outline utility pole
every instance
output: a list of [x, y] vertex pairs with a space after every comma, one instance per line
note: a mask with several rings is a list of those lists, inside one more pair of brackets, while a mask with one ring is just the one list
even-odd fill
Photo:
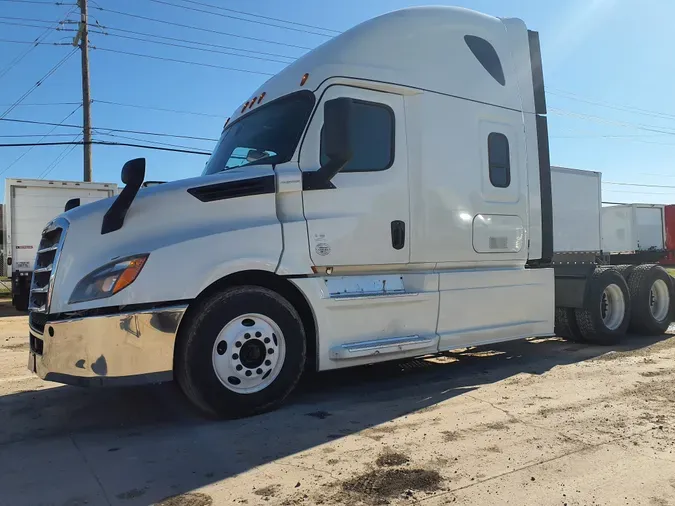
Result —
[[88, 23], [87, 0], [77, 0], [77, 4], [80, 8], [81, 16], [78, 32], [73, 41], [73, 45], [78, 46], [78, 41], [81, 52], [82, 95], [83, 117], [83, 127], [84, 177], [83, 179], [86, 183], [92, 181], [92, 163], [91, 110], [90, 87], [89, 70], [88, 47]]

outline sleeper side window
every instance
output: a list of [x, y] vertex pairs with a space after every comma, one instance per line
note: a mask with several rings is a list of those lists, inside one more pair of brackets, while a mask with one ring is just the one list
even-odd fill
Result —
[[488, 153], [489, 175], [490, 181], [493, 186], [499, 188], [507, 188], [510, 184], [511, 180], [510, 163], [510, 155], [508, 138], [504, 134], [493, 132], [488, 135]]
[[[349, 132], [353, 155], [351, 160], [340, 172], [359, 172], [380, 171], [388, 169], [394, 163], [394, 146], [395, 118], [392, 109], [383, 104], [361, 101], [354, 101], [351, 112]], [[324, 147], [323, 127], [321, 133], [320, 161], [323, 166], [328, 162]]]

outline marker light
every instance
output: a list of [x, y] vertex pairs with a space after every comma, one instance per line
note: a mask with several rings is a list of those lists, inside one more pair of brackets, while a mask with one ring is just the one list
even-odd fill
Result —
[[258, 104], [260, 104], [265, 96], [266, 94], [266, 92], [262, 92], [258, 99]]
[[305, 86], [303, 85], [307, 82], [309, 75], [309, 73], [305, 73], [302, 77], [301, 79], [300, 86]]
[[243, 113], [247, 108], [249, 104], [248, 100], [243, 106], [240, 112]]

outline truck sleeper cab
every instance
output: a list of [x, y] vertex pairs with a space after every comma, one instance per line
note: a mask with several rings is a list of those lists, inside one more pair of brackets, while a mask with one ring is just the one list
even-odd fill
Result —
[[[32, 278], [30, 368], [46, 379], [79, 384], [132, 383], [176, 378], [186, 394], [200, 409], [226, 417], [245, 416], [274, 408], [290, 393], [307, 365], [320, 371], [435, 353], [454, 348], [553, 334], [556, 313], [551, 188], [543, 83], [538, 37], [519, 20], [495, 18], [460, 8], [428, 7], [396, 11], [358, 25], [307, 54], [262, 85], [229, 119], [201, 177], [167, 183], [138, 191], [145, 174], [142, 160], [130, 161], [123, 170], [124, 190], [114, 202], [96, 203], [68, 211], [46, 229], [36, 265], [51, 265], [49, 276]], [[599, 318], [583, 326], [584, 337], [617, 333]], [[621, 323], [629, 314], [625, 303]]]

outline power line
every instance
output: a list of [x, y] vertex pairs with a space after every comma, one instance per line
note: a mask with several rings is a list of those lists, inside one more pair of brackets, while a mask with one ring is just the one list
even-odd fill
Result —
[[267, 43], [300, 49], [309, 50], [313, 48], [280, 42], [241, 35], [216, 30], [179, 23], [124, 12], [98, 7], [91, 7], [93, 8], [102, 11], [143, 20], [196, 30], [211, 33], [229, 36], [254, 41]]
[[675, 131], [664, 130], [656, 126], [633, 123], [621, 121], [613, 120], [599, 116], [591, 115], [569, 111], [563, 109], [549, 108], [549, 112], [559, 115], [574, 117], [581, 119], [586, 119], [592, 121], [624, 127], [633, 128], [641, 130], [670, 135], [675, 135]]
[[[63, 150], [57, 157], [38, 177], [39, 180], [45, 177], [64, 159], [76, 148], [78, 144], [73, 144]], [[72, 141], [77, 141], [83, 135], [77, 135]]]
[[549, 88], [547, 88], [546, 93], [562, 97], [567, 99], [607, 108], [620, 111], [665, 119], [675, 119], [675, 114], [672, 114], [640, 108], [632, 106], [614, 104], [607, 102], [588, 99], [580, 96], [574, 93]]
[[[44, 24], [53, 25], [55, 21], [50, 20], [20, 17], [6, 16], [0, 16], [0, 19], [7, 19], [9, 20], [20, 21], [39, 22]], [[66, 20], [58, 22], [59, 24], [68, 23], [76, 23], [76, 21], [71, 21]], [[74, 9], [71, 9], [68, 15]]]
[[57, 71], [77, 50], [77, 48], [73, 48], [73, 50], [69, 53], [56, 64], [40, 79], [16, 101], [7, 109], [0, 115], [0, 119], [3, 119], [8, 114], [22, 101], [27, 97], [40, 86], [43, 82]]
[[[16, 26], [45, 29], [45, 25], [37, 25], [33, 24], [23, 23], [4, 21], [0, 21], [0, 24], [4, 25], [15, 26]], [[58, 28], [55, 29], [58, 30]]]
[[169, 112], [183, 114], [187, 114], [208, 117], [223, 119], [223, 115], [203, 113], [201, 112], [180, 110], [155, 107], [144, 105], [133, 104], [116, 102], [96, 99], [91, 102], [118, 106], [136, 108], [140, 109], [153, 110], [165, 112]]
[[[49, 106], [76, 105], [80, 104], [80, 102], [45, 102], [43, 103], [22, 103], [17, 106], [20, 107], [27, 107], [38, 106], [42, 107]], [[12, 104], [0, 104], [0, 107], [6, 107]]]
[[191, 44], [243, 52], [289, 59], [293, 62], [297, 57], [274, 53], [240, 48], [224, 45], [185, 39], [160, 35], [151, 33], [117, 28], [106, 25], [105, 26], [93, 24], [89, 24], [90, 27], [103, 30], [106, 35], [111, 35], [115, 36], [118, 34], [109, 33], [110, 30], [117, 32], [127, 33], [160, 39], [186, 43]]
[[187, 45], [146, 39], [127, 35], [113, 34], [109, 34], [104, 31], [89, 31], [92, 33], [102, 34], [106, 36], [118, 37], [120, 38], [139, 41], [167, 46], [170, 46], [200, 51], [227, 55], [259, 60], [278, 63], [286, 65], [291, 62], [259, 56], [241, 54], [225, 51], [221, 51], [213, 49], [197, 47], [192, 47]]
[[90, 46], [96, 50], [145, 58], [170, 62], [187, 64], [206, 67], [239, 72], [259, 75], [272, 76], [276, 74], [271, 73], [245, 69], [241, 69], [232, 67], [228, 67], [193, 61], [162, 57], [158, 56], [131, 52], [95, 46]]
[[[90, 144], [97, 145], [122, 146], [164, 151], [203, 155], [210, 156], [212, 152], [205, 151], [181, 149], [172, 148], [139, 144], [115, 142], [109, 141], [91, 141]], [[29, 143], [4, 143], [0, 144], [0, 147], [15, 147], [38, 146], [78, 145], [85, 145], [84, 141], [69, 141], [64, 142]]]
[[[65, 123], [65, 121], [78, 111], [82, 106], [81, 104], [78, 104], [76, 108], [63, 118], [60, 123], [56, 124], [48, 133], [36, 142], [40, 143], [45, 139], [47, 135], [51, 135], [54, 131]], [[18, 157], [0, 172], [0, 175], [4, 173], [8, 170], [24, 157], [30, 152], [31, 152], [34, 147], [32, 146]]]
[[314, 25], [301, 23], [282, 19], [238, 10], [222, 7], [217, 5], [209, 4], [192, 0], [182, 0], [182, 2], [209, 7], [220, 10], [246, 15], [253, 17], [271, 20], [285, 23], [297, 26], [300, 26], [322, 30], [338, 34], [343, 32], [336, 30]]
[[260, 25], [273, 27], [282, 29], [326, 37], [332, 37], [330, 35], [301, 28], [297, 28], [280, 25], [258, 20], [252, 20], [229, 14], [225, 14], [188, 6], [175, 4], [164, 0], [149, 0], [152, 2], [169, 6], [197, 12], [205, 13], [221, 17]]
[[177, 148], [194, 150], [198, 149], [191, 146], [188, 146], [176, 144], [150, 140], [136, 137], [122, 135], [109, 133], [101, 133], [97, 135], [102, 135], [111, 137], [148, 143], [155, 145], [174, 147]]
[[[35, 44], [29, 48], [24, 52], [16, 57], [5, 66], [0, 72], [0, 79], [5, 75], [13, 68], [17, 65], [31, 52], [35, 49], [36, 45], [44, 41], [51, 31], [53, 29], [59, 28], [63, 22], [57, 21], [56, 27], [49, 27], [33, 41]], [[74, 11], [74, 7], [67, 12], [65, 16], [69, 15]]]
[[10, 43], [23, 44], [28, 44], [34, 46], [42, 45], [65, 46], [73, 46], [69, 43], [51, 42], [43, 42], [23, 41], [3, 39], [0, 39], [0, 42]]
[[49, 1], [29, 0], [0, 0], [0, 2], [13, 3], [36, 4], [44, 5], [67, 6], [74, 6], [77, 5], [72, 3], [54, 2]]
[[617, 185], [622, 186], [645, 187], [652, 188], [674, 188], [675, 190], [675, 186], [664, 185], [650, 184], [638, 184], [634, 183], [616, 182], [603, 181], [603, 184]]
[[[146, 135], [165, 137], [178, 138], [216, 142], [218, 141], [218, 139], [184, 135], [172, 134], [147, 131], [141, 131], [125, 129], [108, 128], [102, 127], [96, 127], [95, 129], [99, 131], [105, 131]], [[55, 123], [31, 120], [8, 118], [0, 118], [0, 121], [4, 121], [11, 122], [29, 124], [35, 124], [53, 126], [57, 126], [69, 128], [82, 128], [81, 125], [68, 124], [62, 123]]]
[[0, 138], [19, 138], [42, 137], [72, 137], [72, 133], [46, 133], [44, 134], [22, 134], [4, 135], [0, 135]]

